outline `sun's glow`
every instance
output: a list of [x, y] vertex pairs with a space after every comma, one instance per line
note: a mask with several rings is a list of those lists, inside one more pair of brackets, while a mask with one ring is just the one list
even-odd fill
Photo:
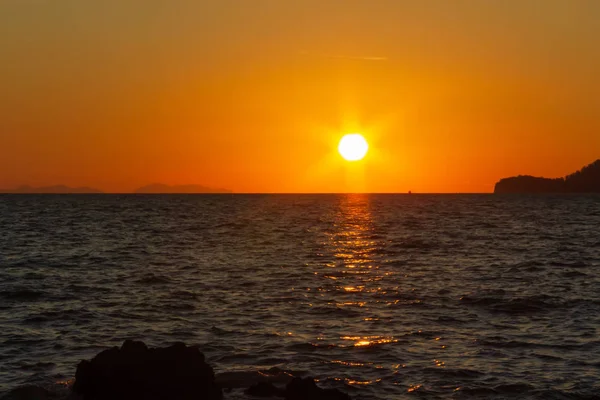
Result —
[[343, 136], [339, 143], [338, 150], [340, 154], [345, 160], [350, 161], [358, 161], [363, 159], [366, 155], [368, 151], [369, 146], [365, 138], [361, 134], [355, 133]]

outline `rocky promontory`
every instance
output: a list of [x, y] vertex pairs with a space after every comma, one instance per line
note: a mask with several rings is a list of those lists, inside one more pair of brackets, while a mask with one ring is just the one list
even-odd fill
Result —
[[592, 163], [582, 168], [582, 169], [563, 178], [546, 178], [520, 175], [515, 177], [505, 178], [496, 183], [494, 193], [502, 194], [505, 193], [600, 193], [600, 159]]

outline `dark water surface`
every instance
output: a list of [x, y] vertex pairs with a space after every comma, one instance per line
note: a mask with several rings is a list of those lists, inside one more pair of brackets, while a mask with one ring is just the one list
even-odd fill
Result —
[[590, 398], [600, 391], [600, 196], [390, 195], [218, 195], [214, 196], [0, 195], [0, 393], [24, 383], [44, 384], [72, 378], [78, 361], [131, 337], [156, 346], [181, 341], [200, 346], [218, 373], [276, 368], [317, 376], [322, 385], [341, 388], [356, 399], [449, 398]]

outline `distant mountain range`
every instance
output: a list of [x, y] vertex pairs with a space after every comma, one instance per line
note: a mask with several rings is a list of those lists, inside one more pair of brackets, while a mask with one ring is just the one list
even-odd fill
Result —
[[521, 175], [516, 177], [505, 178], [496, 183], [494, 193], [600, 193], [600, 159], [563, 178], [557, 178], [553, 179]]
[[0, 189], [0, 193], [25, 194], [95, 194], [104, 193], [101, 191], [93, 188], [85, 187], [80, 187], [74, 188], [63, 185], [59, 185], [42, 187], [33, 187], [25, 185], [12, 189], [4, 190]]
[[211, 193], [215, 194], [222, 193], [231, 193], [231, 191], [224, 189], [215, 188], [211, 188], [199, 185], [174, 185], [174, 186], [163, 184], [152, 184], [140, 188], [134, 191], [134, 193], [139, 194], [200, 194], [204, 193], [207, 194]]
[[[141, 194], [194, 194], [211, 193], [215, 194], [220, 193], [233, 193], [227, 189], [211, 188], [199, 185], [174, 185], [174, 186], [163, 184], [152, 184], [137, 189], [132, 193]], [[35, 187], [23, 185], [13, 189], [0, 189], [0, 193], [9, 194], [96, 194], [105, 193], [100, 190], [88, 187], [71, 187], [64, 185], [57, 185], [41, 187]]]

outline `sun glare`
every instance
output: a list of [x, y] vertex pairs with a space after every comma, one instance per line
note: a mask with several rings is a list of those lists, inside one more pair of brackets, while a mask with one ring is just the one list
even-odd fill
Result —
[[369, 146], [365, 138], [360, 134], [354, 133], [356, 134], [348, 134], [343, 136], [339, 143], [338, 150], [340, 154], [345, 160], [350, 161], [358, 161], [363, 159], [368, 152]]

